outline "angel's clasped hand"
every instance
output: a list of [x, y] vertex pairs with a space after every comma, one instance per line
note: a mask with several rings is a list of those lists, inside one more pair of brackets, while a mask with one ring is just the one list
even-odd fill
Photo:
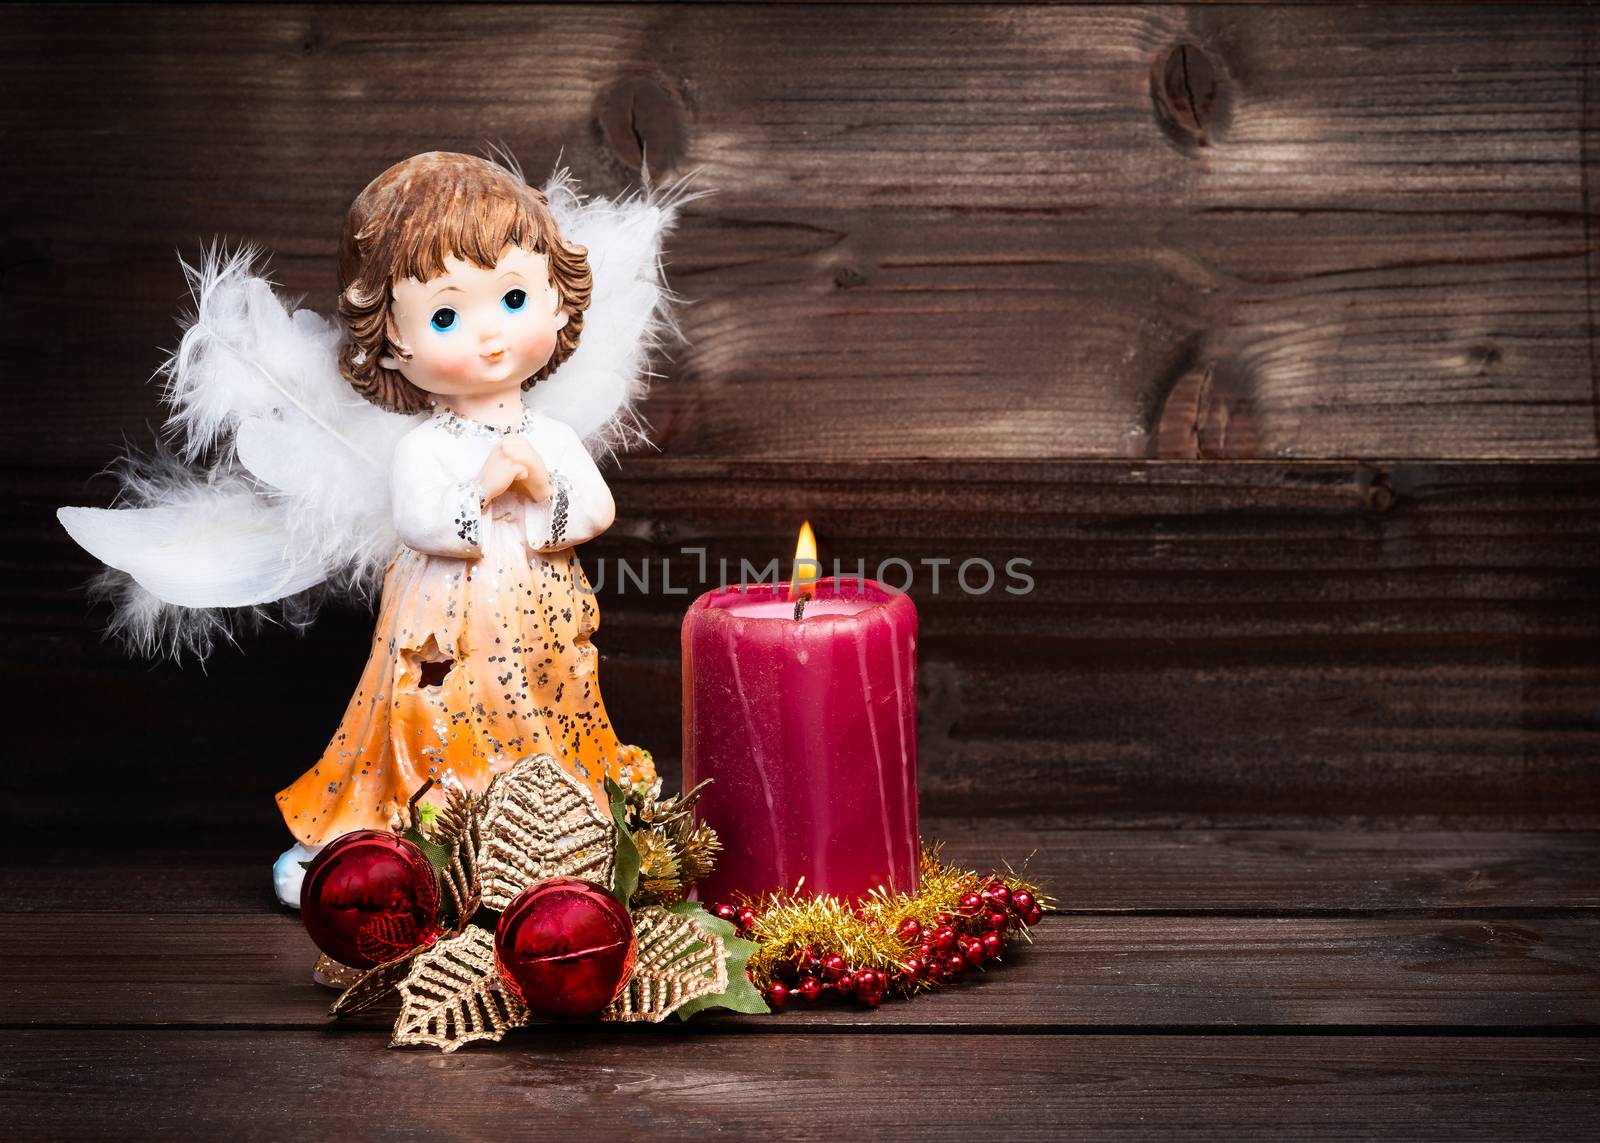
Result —
[[515, 485], [534, 502], [542, 502], [550, 499], [551, 489], [548, 470], [536, 449], [522, 436], [509, 436], [501, 441], [486, 459], [478, 476], [487, 496], [492, 499]]

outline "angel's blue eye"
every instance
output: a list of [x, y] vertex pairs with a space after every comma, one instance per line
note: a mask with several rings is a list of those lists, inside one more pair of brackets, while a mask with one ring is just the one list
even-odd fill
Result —
[[521, 289], [512, 289], [503, 296], [502, 303], [506, 310], [513, 313], [517, 312], [524, 308], [527, 300], [526, 292]]
[[457, 312], [448, 307], [435, 311], [430, 319], [432, 327], [438, 332], [447, 332], [456, 326]]

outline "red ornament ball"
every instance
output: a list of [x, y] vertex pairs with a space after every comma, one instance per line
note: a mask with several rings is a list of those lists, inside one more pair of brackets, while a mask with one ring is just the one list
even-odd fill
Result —
[[795, 991], [807, 1002], [815, 1002], [822, 993], [822, 982], [814, 976], [806, 975], [799, 978]]
[[995, 905], [1002, 908], [1008, 904], [1011, 896], [1009, 888], [1004, 883], [996, 881], [990, 884], [985, 891], [990, 901]]
[[887, 994], [888, 980], [886, 975], [870, 969], [862, 969], [854, 975], [854, 992], [856, 1001], [868, 1007], [878, 1007]]
[[791, 994], [789, 989], [782, 981], [773, 981], [766, 990], [766, 998], [771, 1008], [775, 1011], [781, 1010], [787, 1003]]
[[1019, 890], [1011, 894], [1010, 901], [1011, 906], [1019, 916], [1025, 917], [1034, 906], [1034, 899], [1031, 893], [1026, 890]]
[[343, 965], [366, 970], [438, 937], [439, 885], [433, 866], [416, 846], [392, 834], [372, 829], [345, 834], [324, 847], [309, 864], [301, 890], [301, 917], [311, 939], [322, 952]]
[[849, 973], [848, 965], [842, 956], [835, 954], [823, 959], [823, 972], [826, 979], [829, 983], [836, 983]]
[[966, 937], [961, 940], [960, 946], [962, 953], [968, 964], [975, 967], [981, 964], [985, 958], [985, 950], [983, 942], [979, 939], [971, 937]]
[[994, 912], [989, 914], [986, 923], [986, 928], [995, 933], [1003, 932], [1009, 924], [1010, 920], [1009, 916], [1003, 912]]
[[576, 878], [553, 878], [536, 883], [517, 896], [502, 914], [495, 933], [496, 960], [504, 983], [534, 1014], [551, 1019], [578, 1019], [597, 1015], [615, 999], [631, 975], [634, 959], [634, 932], [629, 912], [599, 885]]
[[920, 923], [914, 918], [905, 918], [898, 927], [897, 934], [902, 941], [908, 944], [918, 944], [922, 938], [923, 932]]
[[756, 920], [756, 912], [748, 906], [737, 909], [735, 921], [737, 931], [741, 934], [748, 934], [753, 927]]
[[969, 917], [977, 916], [983, 908], [983, 899], [976, 893], [966, 893], [960, 900], [958, 911], [961, 915]]
[[998, 957], [1004, 949], [1004, 941], [998, 932], [988, 932], [981, 938], [986, 959], [993, 959]]
[[941, 953], [947, 953], [956, 947], [957, 935], [952, 928], [947, 925], [935, 931], [933, 942], [934, 948]]

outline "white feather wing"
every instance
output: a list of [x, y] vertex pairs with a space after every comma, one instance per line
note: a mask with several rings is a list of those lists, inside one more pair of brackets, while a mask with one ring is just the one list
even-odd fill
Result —
[[545, 188], [560, 229], [568, 240], [587, 249], [593, 281], [591, 299], [578, 348], [566, 362], [527, 395], [528, 406], [570, 424], [596, 456], [622, 450], [649, 439], [634, 410], [648, 389], [650, 354], [674, 331], [669, 308], [674, 299], [664, 283], [661, 265], [662, 245], [687, 197], [680, 187], [616, 201], [581, 197], [564, 171], [553, 177]]
[[116, 509], [61, 508], [57, 515], [72, 538], [117, 574], [102, 576], [95, 587], [116, 605], [112, 629], [143, 653], [209, 650], [213, 637], [287, 609], [298, 623], [308, 616], [303, 594], [326, 583], [347, 595], [367, 595], [399, 546], [392, 524], [388, 470], [396, 442], [419, 419], [386, 413], [357, 396], [338, 371], [339, 330], [309, 310], [294, 311], [255, 270], [249, 250], [230, 255], [211, 252], [198, 267], [187, 267], [196, 305], [177, 350], [163, 368], [171, 447], [152, 458], [130, 457], [123, 467]]
[[[114, 601], [113, 631], [141, 654], [209, 653], [215, 638], [270, 617], [309, 623], [321, 585], [358, 598], [368, 596], [400, 545], [392, 524], [389, 471], [397, 442], [424, 417], [389, 414], [358, 397], [340, 374], [336, 361], [343, 334], [333, 322], [287, 304], [255, 268], [256, 252], [246, 248], [231, 255], [213, 250], [195, 267], [186, 266], [196, 305], [177, 350], [163, 368], [171, 452], [126, 459], [116, 509], [62, 507], [57, 515], [72, 538], [107, 566], [93, 591]], [[596, 455], [648, 440], [634, 409], [648, 387], [648, 356], [672, 329], [660, 260], [662, 243], [687, 197], [680, 188], [618, 201], [582, 198], [563, 171], [546, 188], [563, 234], [588, 250], [594, 284], [579, 349], [525, 398], [530, 406], [570, 424]]]
[[132, 510], [65, 507], [58, 510], [58, 518], [76, 542], [108, 566], [128, 573], [148, 590], [170, 603], [188, 607], [237, 607], [254, 605], [306, 590], [327, 578], [327, 568], [319, 561], [307, 558], [284, 545], [288, 531], [280, 507], [265, 502], [250, 488], [239, 486], [203, 491], [188, 501]]

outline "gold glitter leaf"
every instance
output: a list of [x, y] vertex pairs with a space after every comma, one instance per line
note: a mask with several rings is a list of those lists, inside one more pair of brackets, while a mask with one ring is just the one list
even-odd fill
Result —
[[350, 970], [358, 974], [347, 985], [346, 989], [330, 1007], [330, 1015], [341, 1018], [355, 1015], [368, 1009], [393, 995], [397, 986], [409, 971], [414, 958], [428, 946], [420, 946], [364, 972]]
[[722, 938], [701, 928], [689, 917], [652, 906], [634, 912], [635, 940], [635, 968], [625, 989], [603, 1016], [608, 1021], [661, 1021], [682, 1005], [703, 996], [719, 994], [727, 990], [726, 946]]
[[474, 863], [483, 905], [502, 912], [519, 893], [537, 881], [560, 876], [581, 877], [611, 890], [615, 865], [616, 827], [601, 811], [592, 793], [566, 772], [551, 754], [533, 755], [494, 779], [483, 799], [479, 828], [481, 843]]
[[528, 1012], [518, 999], [499, 986], [493, 948], [493, 934], [471, 924], [457, 936], [441, 940], [416, 955], [411, 968], [399, 987], [401, 1007], [390, 1046], [432, 1045], [447, 1053], [476, 1040], [500, 1041], [509, 1030], [526, 1022]]
[[363, 975], [363, 970], [339, 962], [325, 954], [320, 954], [313, 970], [313, 981], [329, 987], [346, 989]]

